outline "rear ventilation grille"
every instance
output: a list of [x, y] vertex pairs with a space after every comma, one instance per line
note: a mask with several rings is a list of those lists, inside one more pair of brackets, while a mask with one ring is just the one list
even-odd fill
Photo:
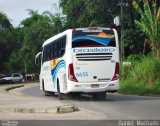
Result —
[[80, 61], [94, 61], [107, 60], [111, 60], [112, 56], [112, 53], [86, 53], [84, 54], [76, 54], [76, 58]]

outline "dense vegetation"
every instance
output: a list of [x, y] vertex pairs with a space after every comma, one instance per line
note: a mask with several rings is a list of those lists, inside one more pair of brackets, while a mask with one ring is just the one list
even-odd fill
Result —
[[[160, 79], [158, 75], [160, 75], [159, 71], [160, 67], [160, 13], [160, 5], [159, 0], [123, 0], [123, 3], [119, 0], [60, 0], [59, 6], [62, 10], [62, 13], [52, 13], [47, 11], [40, 15], [37, 11], [32, 10], [28, 10], [30, 17], [23, 20], [19, 25], [19, 27], [14, 28], [10, 22], [6, 14], [0, 11], [0, 74], [3, 73], [22, 72], [24, 71], [28, 73], [38, 73], [37, 66], [34, 65], [34, 58], [37, 53], [41, 50], [41, 46], [44, 41], [48, 38], [66, 29], [77, 27], [114, 27], [119, 31], [119, 35], [123, 34], [124, 49], [125, 61], [131, 61], [132, 65], [129, 67], [122, 67], [121, 73], [122, 81], [120, 91], [127, 93], [133, 93], [136, 91], [141, 94], [150, 93], [160, 93]], [[123, 9], [123, 20], [120, 22], [123, 23], [123, 30], [121, 34], [121, 27], [116, 27], [113, 23], [113, 19], [120, 14], [121, 6]]]
[[152, 55], [145, 56], [141, 54], [142, 55], [131, 55], [129, 56], [124, 60], [129, 61], [132, 63], [130, 67], [130, 65], [123, 66], [121, 69], [121, 81], [120, 92], [123, 93], [130, 94], [134, 94], [145, 95], [143, 94], [155, 95], [160, 94], [160, 60], [155, 57]]
[[136, 25], [140, 28], [140, 30], [144, 32], [146, 36], [144, 44], [148, 43], [149, 44], [152, 51], [150, 55], [146, 56], [142, 55], [131, 55], [125, 60], [132, 61], [132, 65], [123, 66], [121, 75], [122, 79], [120, 88], [120, 92], [125, 93], [134, 94], [138, 94], [142, 95], [147, 94], [160, 94], [160, 45], [160, 7], [156, 5], [156, 1], [152, 1], [151, 3], [146, 0], [145, 0], [143, 6], [143, 11], [139, 6], [136, 1], [133, 1], [133, 5], [136, 10], [141, 16], [140, 21], [136, 20], [135, 21]]

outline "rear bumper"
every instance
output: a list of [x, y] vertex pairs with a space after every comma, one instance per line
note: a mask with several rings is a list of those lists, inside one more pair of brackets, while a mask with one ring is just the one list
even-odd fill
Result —
[[[119, 80], [114, 80], [116, 81], [106, 82], [98, 82], [90, 83], [92, 82], [88, 83], [82, 83], [69, 81], [67, 88], [67, 92], [65, 93], [74, 92], [82, 92], [86, 93], [99, 92], [114, 92], [119, 90]], [[93, 88], [90, 86], [93, 84], [99, 84], [99, 87]]]

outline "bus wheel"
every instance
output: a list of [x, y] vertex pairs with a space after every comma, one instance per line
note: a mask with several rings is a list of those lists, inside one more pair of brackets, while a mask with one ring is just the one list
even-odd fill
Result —
[[50, 96], [52, 94], [50, 92], [46, 91], [44, 91], [45, 96]]
[[73, 92], [75, 93], [71, 93], [71, 96], [74, 98], [80, 98], [82, 93], [80, 92]]
[[15, 83], [11, 80], [9, 80], [9, 83], [11, 84]]
[[57, 80], [57, 89], [58, 97], [61, 101], [62, 99], [62, 93], [60, 91], [59, 80]]
[[42, 86], [43, 92], [44, 90], [44, 95], [46, 96], [50, 96], [50, 92], [46, 91], [45, 90], [44, 82], [43, 80]]
[[105, 100], [106, 96], [106, 92], [97, 92], [92, 94], [94, 99], [97, 100]]

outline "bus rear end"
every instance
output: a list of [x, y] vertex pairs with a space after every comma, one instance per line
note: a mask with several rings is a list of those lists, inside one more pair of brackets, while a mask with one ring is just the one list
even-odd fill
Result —
[[118, 90], [119, 88], [119, 53], [118, 38], [117, 33], [115, 29], [105, 28], [76, 28], [78, 29], [73, 29], [72, 34], [72, 60], [70, 64], [68, 66], [68, 92], [83, 92], [87, 93], [104, 92], [114, 92]]

